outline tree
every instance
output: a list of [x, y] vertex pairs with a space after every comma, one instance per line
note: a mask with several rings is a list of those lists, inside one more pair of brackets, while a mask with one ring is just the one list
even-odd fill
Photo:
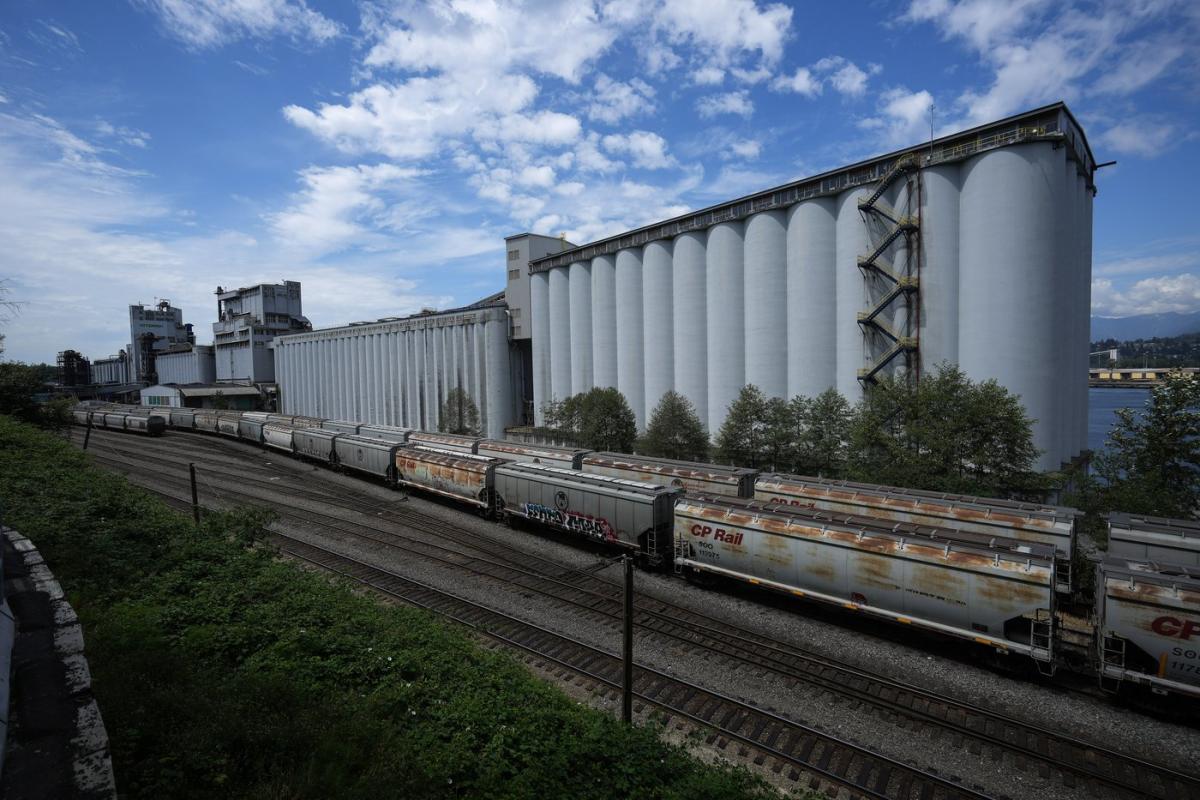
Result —
[[615, 388], [601, 388], [597, 387], [572, 399], [577, 398], [579, 440], [582, 446], [593, 449], [627, 453], [632, 452], [637, 436], [636, 417], [623, 395]]
[[215, 410], [226, 410], [230, 408], [230, 403], [228, 399], [222, 391], [218, 390], [212, 395], [212, 408]]
[[614, 388], [595, 387], [587, 392], [571, 396], [561, 401], [551, 400], [543, 405], [544, 425], [556, 439], [592, 449], [622, 452], [632, 452], [637, 433], [636, 419], [624, 396]]
[[1000, 497], [1038, 494], [1046, 490], [1047, 482], [1032, 470], [1038, 452], [1032, 443], [1032, 424], [1018, 398], [993, 380], [975, 384], [953, 365], [941, 364], [933, 374], [916, 383], [892, 378], [883, 380], [864, 395], [850, 424], [849, 473], [859, 480], [917, 488]]
[[803, 420], [795, 459], [791, 469], [800, 474], [822, 477], [841, 477], [845, 475], [847, 464], [847, 440], [853, 413], [848, 401], [835, 389], [831, 388], [811, 400], [799, 397], [793, 399], [794, 413]]
[[643, 439], [639, 448], [647, 455], [666, 458], [701, 461], [706, 458], [709, 444], [707, 434], [691, 402], [685, 397], [674, 391], [668, 391], [663, 396], [652, 413]]
[[1106, 510], [1184, 518], [1195, 517], [1200, 506], [1200, 376], [1178, 374], [1167, 376], [1161, 384], [1154, 387], [1143, 411], [1121, 409], [1108, 437], [1105, 450], [1096, 458], [1095, 469], [1103, 484], [1099, 490], [1101, 506]]
[[440, 409], [438, 428], [440, 432], [462, 435], [479, 436], [479, 413], [475, 404], [464, 389], [456, 387], [449, 390]]
[[761, 466], [770, 456], [767, 434], [769, 423], [768, 419], [771, 409], [766, 397], [754, 384], [748, 384], [743, 387], [735, 401], [730, 405], [726, 418], [717, 435], [715, 443], [719, 460], [727, 463], [755, 467]]
[[43, 391], [43, 383], [37, 367], [17, 362], [0, 362], [0, 414], [6, 414], [28, 422], [35, 423], [39, 421], [39, 404], [37, 396]]

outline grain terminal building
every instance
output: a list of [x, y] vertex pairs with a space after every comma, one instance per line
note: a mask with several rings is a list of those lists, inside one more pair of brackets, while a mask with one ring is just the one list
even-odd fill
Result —
[[754, 383], [770, 396], [815, 395], [833, 386], [853, 402], [883, 375], [925, 373], [941, 362], [957, 363], [973, 379], [993, 378], [1021, 397], [1035, 423], [1035, 444], [1044, 451], [1039, 468], [1054, 469], [1085, 450], [1094, 159], [1079, 124], [1059, 103], [581, 246], [530, 233], [506, 239], [506, 292], [477, 307], [280, 338], [276, 342], [283, 411], [436, 428], [436, 408], [449, 389], [462, 385], [476, 400], [492, 437], [511, 424], [540, 420], [544, 403], [599, 386], [615, 386], [628, 399], [641, 427], [665, 391], [673, 389], [689, 398], [714, 434], [743, 384]]

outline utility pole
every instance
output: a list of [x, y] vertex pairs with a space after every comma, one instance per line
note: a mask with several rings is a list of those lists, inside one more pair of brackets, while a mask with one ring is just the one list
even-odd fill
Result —
[[199, 527], [200, 521], [200, 508], [198, 502], [198, 497], [195, 464], [190, 462], [189, 467], [192, 504], [193, 515], [195, 524]]
[[90, 434], [92, 430], [92, 416], [89, 412], [87, 419], [87, 424], [82, 449], [86, 451], [87, 450], [90, 438]]
[[623, 557], [625, 581], [624, 588], [624, 609], [623, 676], [622, 721], [632, 725], [633, 680], [633, 555], [627, 555]]

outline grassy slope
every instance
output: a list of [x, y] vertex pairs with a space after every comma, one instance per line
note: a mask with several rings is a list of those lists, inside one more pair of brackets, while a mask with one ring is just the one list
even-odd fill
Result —
[[627, 729], [608, 716], [577, 705], [505, 656], [482, 651], [459, 633], [412, 609], [384, 607], [246, 546], [263, 521], [250, 512], [212, 516], [198, 533], [184, 516], [120, 478], [91, 466], [85, 456], [53, 437], [0, 416], [0, 491], [7, 523], [38, 543], [83, 620], [95, 689], [110, 735], [119, 788], [124, 796], [187, 797], [645, 797], [711, 798], [765, 796], [769, 792], [743, 772], [704, 766], [659, 740], [654, 730]]

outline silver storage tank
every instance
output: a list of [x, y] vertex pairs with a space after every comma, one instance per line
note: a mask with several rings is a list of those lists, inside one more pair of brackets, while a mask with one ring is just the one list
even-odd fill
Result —
[[1034, 444], [1044, 452], [1035, 465], [1038, 470], [1058, 469], [1063, 456], [1056, 432], [1064, 422], [1058, 415], [1057, 395], [1060, 385], [1053, 343], [1064, 334], [1059, 311], [1065, 299], [1055, 294], [1059, 286], [1052, 277], [1060, 256], [1059, 228], [1067, 223], [1062, 212], [1066, 199], [1063, 182], [1065, 150], [1048, 141], [1016, 145], [974, 156], [963, 165], [960, 213], [960, 252], [959, 363], [965, 373], [974, 380], [993, 378], [1020, 398], [1033, 422]]
[[743, 226], [741, 222], [724, 222], [711, 227], [708, 232], [706, 252], [708, 427], [711, 435], [715, 436], [731, 405], [745, 384], [744, 317], [744, 284], [743, 267], [744, 251]]
[[674, 240], [672, 258], [673, 268], [672, 285], [674, 372], [673, 388], [692, 403], [701, 422], [707, 427], [708, 423], [706, 270], [706, 231], [683, 233]]
[[569, 329], [571, 348], [571, 383], [570, 394], [575, 395], [592, 389], [592, 289], [591, 268], [589, 262], [574, 262], [569, 267]]
[[836, 247], [836, 205], [831, 197], [804, 201], [789, 208], [787, 227], [787, 320], [786, 327], [787, 349], [787, 392], [789, 397], [800, 395], [811, 398], [836, 385], [837, 372], [836, 313], [836, 273], [834, 268]]
[[675, 564], [680, 567], [746, 581], [789, 594], [919, 627], [1052, 663], [1054, 658], [1051, 624], [1055, 610], [1055, 562], [1053, 549], [1042, 545], [879, 521], [864, 517], [842, 517], [807, 509], [776, 507], [756, 501], [733, 498], [684, 497], [675, 503]]
[[569, 277], [567, 268], [559, 267], [549, 271], [549, 334], [551, 389], [551, 395], [557, 400], [564, 400], [572, 394], [572, 360]]
[[395, 480], [400, 484], [426, 491], [476, 506], [488, 512], [494, 508], [494, 470], [502, 460], [447, 450], [407, 445], [397, 450], [395, 456]]
[[1097, 565], [1094, 617], [1096, 621], [1096, 655], [1102, 686], [1113, 690], [1124, 682], [1151, 688], [1155, 691], [1183, 697], [1200, 698], [1200, 569], [1181, 565], [1167, 566], [1122, 558], [1110, 558]]
[[495, 488], [501, 513], [600, 542], [623, 546], [645, 553], [652, 565], [668, 558], [671, 551], [671, 530], [674, 502], [680, 491], [661, 485], [586, 473], [541, 464], [507, 463], [495, 467]]
[[750, 216], [745, 222], [744, 268], [745, 340], [745, 381], [758, 387], [769, 397], [786, 397], [788, 392], [787, 287], [787, 222], [783, 211], [767, 211]]
[[759, 471], [748, 468], [657, 458], [610, 452], [593, 452], [583, 457], [580, 468], [585, 472], [620, 478], [661, 483], [693, 493], [751, 497], [754, 490], [754, 480]]
[[643, 323], [643, 273], [642, 252], [641, 248], [628, 248], [617, 251], [615, 272], [617, 360], [617, 388], [625, 398], [634, 414], [638, 430], [645, 428], [645, 366], [644, 362], [645, 346]]
[[507, 441], [503, 440], [485, 439], [478, 443], [476, 454], [508, 461], [538, 463], [568, 469], [578, 469], [583, 456], [591, 452], [583, 449]]
[[352, 435], [344, 434], [337, 436], [332, 443], [336, 461], [340, 467], [371, 475], [392, 482], [394, 478], [396, 452], [405, 445], [398, 442]]
[[485, 356], [483, 360], [485, 388], [483, 394], [487, 400], [480, 409], [482, 430], [487, 436], [498, 438], [503, 436], [506, 423], [512, 413], [507, 411], [513, 407], [513, 391], [508, 365], [508, 353], [509, 347], [507, 326], [505, 322], [494, 319], [484, 323]]
[[293, 450], [296, 455], [326, 463], [332, 463], [334, 459], [334, 443], [342, 434], [320, 428], [307, 427], [309, 428], [294, 428], [292, 437], [293, 445]]
[[647, 424], [663, 395], [673, 388], [674, 370], [673, 272], [672, 240], [658, 240], [647, 244], [643, 249], [642, 298], [642, 314], [644, 345], [644, 420]]
[[593, 385], [599, 387], [617, 387], [617, 340], [615, 259], [609, 255], [601, 255], [591, 259], [592, 296], [593, 350]]
[[291, 454], [294, 453], [294, 433], [296, 429], [286, 423], [268, 422], [263, 427], [264, 446]]
[[921, 174], [924, 202], [921, 212], [919, 242], [922, 249], [919, 276], [920, 309], [919, 314], [921, 374], [932, 374], [937, 366], [943, 362], [954, 364], [958, 362], [959, 298], [959, 227], [960, 171], [957, 163], [926, 168]]

